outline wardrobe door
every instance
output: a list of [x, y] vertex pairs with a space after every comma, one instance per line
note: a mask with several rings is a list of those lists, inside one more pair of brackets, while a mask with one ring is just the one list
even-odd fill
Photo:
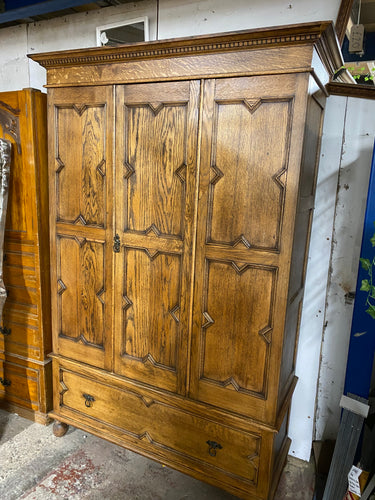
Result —
[[115, 268], [115, 372], [156, 387], [183, 394], [185, 390], [189, 328], [189, 312], [191, 308], [192, 268], [192, 251], [194, 231], [197, 144], [200, 85], [199, 81], [136, 84], [118, 87], [116, 95], [116, 230], [118, 241]]
[[54, 352], [75, 359], [104, 368], [111, 368], [111, 339], [112, 249], [113, 232], [112, 227], [112, 157], [113, 141], [112, 134], [113, 120], [112, 87], [97, 87], [52, 89], [49, 96], [49, 121], [55, 124], [55, 131], [50, 133], [49, 142], [50, 152], [51, 246]]
[[194, 308], [191, 387], [190, 396], [229, 410], [271, 422], [274, 402], [277, 398], [278, 370], [281, 352], [296, 199], [298, 184], [304, 113], [304, 98], [300, 97], [306, 90], [306, 78], [293, 75], [279, 75], [250, 78], [245, 77], [206, 81], [203, 96], [202, 145], [198, 214], [198, 227]]

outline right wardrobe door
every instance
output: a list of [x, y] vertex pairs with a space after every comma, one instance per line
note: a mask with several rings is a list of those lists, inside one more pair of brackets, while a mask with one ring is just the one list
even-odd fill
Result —
[[275, 425], [279, 374], [282, 347], [295, 214], [297, 202], [301, 150], [307, 79], [306, 75], [284, 75], [230, 78], [205, 81], [204, 87], [197, 233], [192, 350], [192, 362], [190, 394], [195, 399]]

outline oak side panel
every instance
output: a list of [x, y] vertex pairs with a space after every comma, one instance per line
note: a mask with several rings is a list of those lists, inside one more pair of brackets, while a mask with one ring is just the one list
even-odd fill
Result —
[[299, 194], [299, 198], [295, 217], [296, 223], [293, 244], [292, 262], [289, 281], [288, 303], [285, 328], [285, 338], [283, 347], [280, 378], [280, 389], [278, 399], [278, 409], [282, 404], [290, 386], [293, 382], [302, 306], [310, 236], [314, 203], [317, 174], [319, 159], [325, 100], [325, 96], [321, 91], [308, 97], [308, 102], [304, 138], [304, 146], [301, 167]]
[[[47, 95], [41, 92], [34, 90], [30, 90], [30, 99], [34, 110], [35, 122], [34, 120], [33, 132], [35, 148], [35, 156], [37, 167], [36, 174], [36, 218], [37, 224], [34, 223], [34, 227], [37, 249], [38, 247], [36, 264], [37, 278], [37, 285], [40, 291], [39, 302], [40, 307], [39, 312], [39, 327], [43, 332], [41, 349], [45, 359], [52, 349], [51, 305], [50, 267], [49, 236], [49, 200], [48, 179], [47, 120]], [[51, 385], [51, 373], [47, 378], [48, 391]]]

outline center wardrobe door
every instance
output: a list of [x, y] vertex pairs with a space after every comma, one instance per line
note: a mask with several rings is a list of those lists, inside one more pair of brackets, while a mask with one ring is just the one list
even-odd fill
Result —
[[190, 310], [192, 290], [192, 254], [194, 226], [199, 97], [199, 81], [138, 84], [116, 87], [116, 140], [115, 223], [117, 243], [115, 262], [115, 371], [124, 376], [160, 388], [181, 394], [185, 393]]

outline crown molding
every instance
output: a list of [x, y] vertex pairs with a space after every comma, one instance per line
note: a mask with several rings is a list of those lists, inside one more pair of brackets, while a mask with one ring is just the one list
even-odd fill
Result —
[[332, 23], [328, 21], [318, 22], [284, 26], [194, 37], [148, 42], [143, 42], [115, 47], [102, 47], [33, 54], [27, 56], [47, 69], [59, 67], [121, 63], [131, 60], [141, 60], [157, 58], [167, 58], [245, 50], [250, 50], [295, 45], [311, 45], [316, 47], [323, 62], [331, 75], [338, 69], [342, 63], [341, 55]]

